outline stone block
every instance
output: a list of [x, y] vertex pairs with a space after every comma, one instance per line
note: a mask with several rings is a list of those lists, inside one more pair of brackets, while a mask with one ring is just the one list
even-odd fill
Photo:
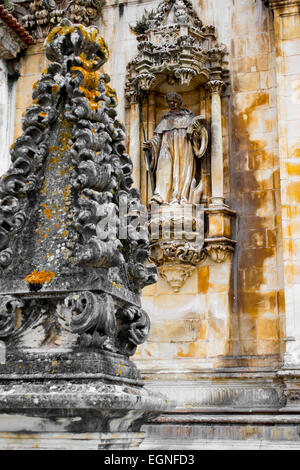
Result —
[[184, 342], [188, 342], [195, 341], [200, 334], [201, 324], [200, 320], [179, 320], [175, 321], [152, 323], [150, 335], [147, 341], [149, 343], [153, 342], [156, 343], [165, 343]]
[[279, 323], [277, 318], [267, 318], [263, 316], [257, 319], [257, 336], [258, 342], [261, 340], [267, 339], [272, 340], [278, 340], [279, 338]]

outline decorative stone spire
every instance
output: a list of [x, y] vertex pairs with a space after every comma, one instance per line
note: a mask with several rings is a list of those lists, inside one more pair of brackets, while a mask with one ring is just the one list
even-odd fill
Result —
[[[68, 381], [60, 385], [68, 403], [76, 403], [75, 396], [77, 392], [84, 402], [94, 393], [93, 403], [84, 403], [84, 408], [96, 408], [95, 427], [108, 433], [110, 418], [115, 418], [115, 403], [108, 398], [117, 395], [123, 410], [120, 416], [131, 413], [130, 422], [119, 423], [123, 430], [147, 412], [159, 409], [163, 402], [145, 391], [141, 392], [139, 373], [129, 357], [148, 336], [150, 325], [148, 314], [140, 307], [140, 288], [157, 281], [156, 267], [152, 265], [144, 266], [148, 256], [148, 237], [146, 217], [142, 225], [145, 208], [141, 205], [138, 191], [132, 187], [132, 161], [125, 152], [124, 127], [117, 119], [115, 91], [109, 86], [109, 77], [97, 71], [108, 58], [108, 48], [96, 28], [73, 24], [65, 19], [59, 26], [52, 30], [46, 41], [46, 54], [51, 63], [33, 89], [33, 103], [26, 111], [23, 118], [23, 133], [11, 148], [12, 166], [0, 181], [0, 337], [6, 344], [6, 362], [0, 366], [0, 390], [2, 409], [13, 411], [23, 405], [7, 396], [3, 380], [13, 377], [20, 396], [29, 396], [24, 406], [31, 416], [41, 416], [35, 401], [37, 396], [45, 409], [62, 408], [56, 398], [47, 403], [50, 384], [46, 380]], [[122, 387], [116, 391], [113, 384], [131, 386], [131, 393], [135, 400], [122, 401]], [[45, 382], [38, 392], [33, 390], [35, 382], [41, 379]], [[85, 389], [75, 380], [79, 379], [89, 381]], [[100, 379], [111, 383], [110, 387], [104, 386]], [[96, 416], [102, 408], [106, 410], [103, 416]], [[91, 431], [83, 426], [78, 432]], [[92, 381], [93, 391], [88, 388]], [[23, 377], [30, 382], [24, 384]]]
[[[156, 281], [156, 267], [144, 265], [148, 255], [148, 236], [146, 227], [142, 227], [133, 240], [131, 236], [137, 220], [144, 210], [140, 203], [138, 191], [130, 188], [132, 183], [132, 163], [125, 151], [123, 126], [116, 118], [116, 95], [109, 85], [109, 77], [97, 71], [108, 58], [108, 49], [96, 28], [88, 28], [65, 21], [49, 34], [46, 44], [46, 54], [51, 63], [38, 82], [34, 84], [33, 103], [27, 110], [23, 118], [23, 135], [17, 139], [11, 150], [12, 166], [0, 182], [0, 262], [2, 269], [0, 280], [0, 293], [18, 298], [27, 311], [32, 296], [51, 297], [63, 297], [71, 315], [70, 327], [74, 332], [85, 334], [85, 340], [102, 349], [108, 340], [110, 349], [133, 354], [135, 347], [123, 344], [124, 328], [123, 321], [129, 321], [131, 334], [137, 321], [141, 329], [133, 342], [137, 344], [146, 338], [149, 327], [147, 314], [139, 309], [139, 292], [141, 288]], [[119, 218], [121, 206], [125, 211], [123, 221]], [[136, 312], [125, 313], [127, 308], [135, 308]], [[118, 236], [122, 227], [123, 238]], [[99, 308], [99, 294], [101, 304], [106, 306]], [[126, 309], [119, 313], [121, 305]], [[118, 327], [123, 331], [120, 337]]]

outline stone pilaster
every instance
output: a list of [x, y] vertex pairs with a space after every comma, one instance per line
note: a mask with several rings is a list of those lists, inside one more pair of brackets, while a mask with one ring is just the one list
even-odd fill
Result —
[[224, 186], [223, 163], [223, 154], [222, 131], [221, 99], [221, 96], [225, 86], [224, 82], [220, 80], [213, 80], [208, 83], [208, 88], [211, 94], [211, 166], [212, 190], [211, 203], [217, 205], [224, 204]]

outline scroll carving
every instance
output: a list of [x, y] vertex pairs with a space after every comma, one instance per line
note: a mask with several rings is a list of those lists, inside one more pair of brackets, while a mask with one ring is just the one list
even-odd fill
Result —
[[15, 297], [9, 296], [2, 296], [0, 299], [0, 338], [3, 339], [7, 338], [13, 334], [17, 326], [17, 318], [18, 312], [20, 315], [21, 310], [24, 305], [24, 303], [20, 300]]

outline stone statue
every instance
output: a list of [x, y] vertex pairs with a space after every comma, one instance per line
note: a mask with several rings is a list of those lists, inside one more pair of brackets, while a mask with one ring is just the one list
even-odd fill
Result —
[[203, 116], [193, 116], [192, 112], [182, 107], [182, 99], [180, 95], [176, 93], [167, 93], [166, 100], [170, 110], [163, 118], [155, 130], [154, 135], [152, 139], [143, 143], [143, 149], [146, 151], [151, 151], [151, 168], [154, 174], [156, 181], [155, 190], [151, 200], [152, 203], [163, 204], [181, 204], [192, 203], [196, 204], [200, 202], [202, 191], [202, 181], [196, 182], [196, 164], [195, 157], [201, 158], [205, 154], [208, 143], [208, 134], [203, 124], [205, 120]]

